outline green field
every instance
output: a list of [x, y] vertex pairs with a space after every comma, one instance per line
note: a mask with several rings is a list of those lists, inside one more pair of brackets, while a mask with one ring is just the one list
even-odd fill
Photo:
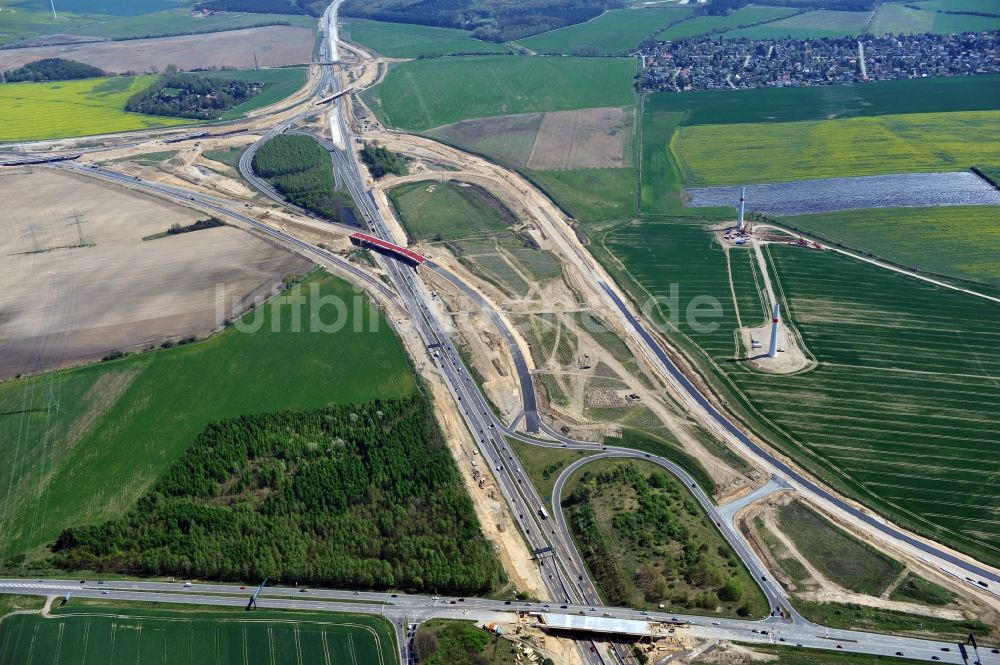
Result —
[[370, 49], [384, 56], [392, 58], [415, 58], [423, 56], [477, 53], [508, 53], [513, 50], [507, 45], [474, 39], [469, 32], [463, 30], [399, 23], [395, 23], [352, 18], [341, 21], [341, 37]]
[[[744, 325], [759, 325], [767, 319], [767, 308], [755, 286], [762, 279], [749, 251], [733, 250], [727, 256], [704, 229], [707, 224], [731, 217], [732, 211], [683, 208], [680, 198], [681, 175], [668, 147], [680, 122], [698, 119], [722, 124], [681, 127], [678, 132], [699, 131], [717, 138], [735, 127], [736, 106], [712, 109], [709, 97], [678, 109], [663, 94], [649, 97], [643, 117], [642, 214], [638, 220], [590, 217], [581, 229], [591, 240], [589, 249], [639, 304], [654, 296], [670, 296], [672, 283], [679, 289], [679, 311], [672, 317], [672, 304], [652, 309], [653, 320], [675, 322], [664, 331], [714, 379], [720, 393], [768, 438], [831, 483], [911, 527], [990, 560], [1000, 560], [991, 506], [999, 500], [989, 480], [997, 471], [997, 457], [982, 465], [982, 455], [990, 455], [988, 432], [1000, 423], [994, 357], [989, 350], [1000, 314], [976, 298], [934, 287], [845, 257], [773, 246], [771, 272], [786, 310], [819, 363], [814, 369], [792, 376], [764, 375], [732, 360], [746, 352], [734, 338], [738, 307]], [[856, 241], [870, 251], [880, 250], [941, 266], [947, 261], [984, 274], [992, 241], [973, 251], [975, 221], [950, 244], [930, 239], [923, 246], [884, 223], [862, 235], [859, 220]], [[715, 330], [696, 332], [683, 319], [684, 308], [696, 296], [714, 297], [723, 307]], [[843, 133], [839, 125], [861, 121], [978, 115], [940, 114], [929, 116], [888, 116], [829, 122], [819, 131]], [[778, 114], [814, 113], [827, 101], [812, 96], [810, 108], [796, 110], [790, 95]], [[749, 159], [744, 177], [754, 168], [767, 170], [786, 154]], [[715, 160], [732, 164], [732, 146], [721, 139]], [[741, 125], [763, 134], [772, 127], [782, 130], [807, 123]], [[886, 109], [900, 102], [887, 93], [877, 97]], [[992, 208], [969, 211], [974, 215], [991, 215]], [[873, 234], [887, 234], [875, 248]], [[941, 351], [955, 354], [950, 365]], [[941, 220], [962, 213], [944, 211]], [[962, 242], [970, 246], [962, 260]]]
[[833, 121], [683, 127], [673, 147], [688, 184], [702, 185], [743, 184], [821, 178], [912, 172], [956, 171], [997, 158], [995, 147], [1000, 140], [1000, 111], [929, 113], [852, 118]]
[[0, 18], [0, 45], [44, 35], [64, 34], [112, 38], [129, 38], [158, 35], [204, 32], [278, 22], [287, 24], [315, 26], [316, 18], [302, 16], [228, 13], [206, 17], [191, 17], [189, 9], [179, 8], [175, 0], [68, 0], [57, 3], [58, 20], [53, 19], [50, 2], [46, 0], [10, 0], [3, 4], [3, 14]]
[[[604, 235], [603, 247], [628, 267], [626, 272], [605, 260], [641, 303], [647, 294], [667, 296], [673, 283], [678, 285], [681, 309], [695, 296], [715, 297], [723, 306], [716, 331], [696, 332], [682, 320], [667, 332], [714, 376], [727, 400], [759, 426], [762, 435], [791, 453], [820, 476], [907, 525], [992, 562], [1000, 560], [1000, 532], [993, 517], [1000, 493], [994, 481], [999, 463], [992, 435], [1000, 425], [1000, 389], [994, 380], [1000, 364], [993, 353], [1000, 312], [978, 298], [935, 287], [835, 254], [773, 245], [767, 254], [787, 319], [794, 324], [819, 366], [806, 372], [783, 376], [767, 375], [730, 361], [744, 353], [733, 341], [736, 313], [724, 252], [712, 243], [700, 222], [646, 219], [640, 225], [623, 225]], [[736, 297], [745, 326], [764, 322], [766, 313], [754, 286], [757, 268], [747, 252], [735, 250], [729, 254]], [[666, 320], [670, 313], [661, 307], [653, 316]]]
[[75, 27], [89, 24], [106, 17], [90, 16], [86, 15], [60, 11], [60, 20], [58, 24], [53, 20], [51, 10], [26, 6], [10, 6], [6, 3], [3, 7], [3, 15], [0, 19], [0, 45], [5, 45], [58, 30], [69, 30]]
[[69, 137], [188, 124], [193, 121], [187, 119], [149, 116], [123, 111], [126, 101], [134, 94], [144, 89], [157, 80], [157, 76], [136, 76], [39, 83], [13, 83], [0, 85], [0, 140], [11, 141]]
[[546, 504], [550, 503], [552, 491], [556, 480], [562, 471], [570, 464], [584, 457], [592, 456], [594, 452], [582, 450], [566, 450], [535, 445], [522, 442], [511, 438], [507, 438], [508, 445], [514, 450], [528, 475]]
[[861, 84], [776, 88], [730, 91], [695, 91], [682, 94], [656, 93], [645, 96], [646, 110], [652, 112], [685, 112], [682, 125], [761, 123], [778, 123], [898, 114], [933, 113], [956, 111], [984, 111], [1000, 109], [1000, 75], [984, 75], [972, 77], [944, 77], [921, 79], [904, 79]]
[[39, 0], [9, 0], [3, 4], [0, 19], [0, 46], [22, 40], [49, 34], [70, 32], [79, 27], [105, 21], [113, 21], [118, 16], [127, 16], [144, 10], [155, 11], [172, 6], [169, 1], [160, 0], [129, 2], [125, 0], [105, 0], [98, 2], [75, 0], [58, 4], [58, 20], [53, 19], [50, 3]]
[[748, 5], [732, 12], [727, 15], [713, 16], [709, 15], [699, 16], [673, 25], [657, 35], [656, 40], [667, 41], [678, 40], [713, 33], [722, 32], [740, 27], [772, 22], [789, 16], [799, 11], [793, 8]]
[[[561, 264], [550, 252], [540, 250], [512, 231], [502, 232], [493, 231], [490, 237], [468, 237], [458, 240], [445, 241], [446, 246], [470, 272], [493, 285], [511, 298], [524, 298], [530, 295], [534, 287], [561, 276]], [[533, 285], [528, 282], [539, 282]]]
[[1000, 208], [993, 206], [956, 206], [929, 208], [894, 208], [848, 211], [788, 217], [781, 220], [783, 224], [811, 233], [833, 242], [837, 242], [925, 272], [981, 282], [1000, 288], [1000, 264], [997, 260], [996, 247], [1000, 246]]
[[828, 579], [840, 586], [854, 592], [874, 596], [880, 595], [903, 571], [903, 565], [832, 524], [828, 520], [800, 502], [794, 501], [778, 509], [779, 524], [805, 558]]
[[205, 158], [230, 167], [233, 169], [238, 169], [239, 160], [242, 154], [245, 150], [245, 146], [232, 147], [213, 150], [205, 150], [201, 153]]
[[872, 12], [843, 11], [820, 9], [799, 14], [780, 20], [750, 27], [733, 29], [722, 34], [723, 38], [770, 39], [778, 39], [786, 37], [801, 39], [854, 36], [862, 32], [870, 19]]
[[693, 7], [674, 5], [662, 8], [627, 9], [609, 11], [592, 20], [551, 31], [520, 40], [518, 44], [537, 53], [548, 53], [590, 55], [624, 55], [636, 49], [643, 40], [653, 37], [661, 28], [687, 18], [693, 12]]
[[32, 610], [37, 610], [43, 607], [45, 600], [43, 596], [6, 594], [0, 594], [0, 619], [10, 613], [15, 611]]
[[389, 196], [409, 237], [415, 241], [453, 239], [475, 235], [479, 236], [503, 231], [509, 228], [494, 208], [490, 207], [489, 202], [477, 193], [478, 189], [451, 182], [422, 181], [399, 186], [389, 191]]
[[[965, 641], [971, 631], [981, 642], [985, 642], [995, 631], [994, 627], [977, 620], [951, 620], [887, 610], [854, 604], [824, 603], [805, 601], [796, 601], [795, 606], [807, 620], [827, 627], [872, 632], [899, 634], [908, 634], [918, 637], [940, 639], [950, 641]], [[900, 662], [894, 657], [892, 662]]]
[[977, 168], [984, 177], [996, 187], [1000, 187], [1000, 167], [980, 166]]
[[[60, 2], [58, 6], [61, 17], [62, 11], [75, 12], [90, 12], [103, 15], [124, 17], [165, 10], [174, 7], [176, 0], [65, 0]], [[12, 0], [11, 4], [42, 10], [50, 8], [50, 3], [45, 0]]]
[[294, 15], [243, 13], [226, 13], [207, 16], [192, 16], [189, 8], [177, 8], [162, 11], [127, 17], [109, 17], [65, 31], [68, 34], [117, 39], [125, 39], [214, 32], [269, 25], [293, 25], [314, 28], [318, 20], [312, 16]]
[[969, 11], [994, 12], [995, 16], [987, 16], [944, 12], [937, 9], [946, 9], [941, 4], [918, 2], [916, 3], [884, 3], [879, 6], [872, 21], [868, 27], [867, 32], [877, 35], [886, 34], [896, 35], [926, 33], [949, 34], [968, 32], [976, 32], [1000, 29], [1000, 6], [995, 2], [988, 4], [966, 5], [967, 9], [955, 7], [949, 11]]
[[518, 665], [521, 661], [520, 649], [515, 649], [514, 645], [509, 639], [495, 635], [472, 622], [448, 619], [433, 619], [419, 625], [414, 643], [415, 660], [423, 665], [485, 665], [487, 657], [490, 665]]
[[606, 169], [581, 169], [565, 171], [533, 171], [525, 169], [525, 174], [542, 188], [553, 200], [574, 217], [582, 220], [617, 219], [636, 214], [637, 169], [632, 168]]
[[[192, 443], [208, 422], [239, 415], [321, 407], [325, 405], [413, 395], [417, 387], [402, 347], [384, 317], [371, 315], [371, 305], [345, 282], [322, 274], [301, 285], [308, 303], [312, 301], [312, 284], [318, 285], [319, 295], [343, 298], [347, 305], [343, 328], [337, 333], [308, 332], [308, 322], [293, 332], [294, 300], [275, 308], [263, 305], [245, 319], [248, 326], [261, 322], [258, 331], [246, 334], [234, 326], [205, 341], [0, 385], [0, 439], [8, 443], [0, 451], [0, 482], [11, 488], [10, 502], [0, 521], [0, 566], [23, 571], [17, 553], [40, 554], [40, 547], [53, 541], [66, 526], [92, 524], [121, 515]], [[333, 308], [322, 309], [323, 322], [335, 321]], [[50, 398], [58, 401], [58, 410], [50, 410]]]
[[937, 10], [949, 12], [977, 12], [989, 14], [1000, 15], [1000, 3], [996, 0], [919, 0], [918, 2], [910, 3], [924, 10], [932, 11]]
[[346, 614], [257, 611], [250, 617], [240, 610], [221, 611], [181, 610], [140, 607], [88, 606], [72, 602], [66, 607], [53, 609], [54, 618], [43, 618], [37, 615], [13, 615], [0, 622], [0, 665], [81, 665], [98, 662], [113, 665], [164, 663], [175, 665], [212, 665], [220, 663], [255, 665], [330, 665], [334, 663], [363, 663], [367, 665], [388, 665], [397, 662], [395, 640], [391, 626], [382, 618]]
[[205, 72], [199, 72], [200, 76], [251, 81], [266, 84], [264, 90], [259, 94], [221, 115], [218, 119], [224, 121], [240, 118], [247, 113], [278, 102], [295, 93], [305, 84], [307, 76], [306, 68], [301, 67], [232, 71], [228, 70]]
[[697, 504], [685, 485], [656, 465], [645, 461], [597, 460], [579, 469], [567, 483], [562, 498], [562, 505], [575, 540], [602, 595], [609, 604], [654, 609], [662, 604], [669, 610], [719, 614], [725, 616], [762, 617], [767, 614], [767, 602], [747, 570]]
[[383, 83], [363, 93], [365, 101], [386, 125], [419, 131], [472, 118], [555, 110], [635, 105], [636, 95], [632, 86], [637, 64], [632, 59], [483, 56], [430, 60], [419, 60], [393, 65]]
[[889, 599], [910, 602], [917, 602], [932, 605], [945, 605], [954, 601], [957, 596], [953, 592], [937, 584], [910, 572], [892, 592]]

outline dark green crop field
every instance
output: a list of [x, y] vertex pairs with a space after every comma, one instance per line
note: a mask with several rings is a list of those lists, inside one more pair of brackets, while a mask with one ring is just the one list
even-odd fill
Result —
[[545, 191], [554, 201], [575, 218], [586, 221], [610, 218], [619, 219], [636, 213], [637, 168], [606, 169], [581, 169], [565, 171], [533, 171], [525, 169], [525, 174]]
[[[698, 224], [647, 222], [638, 226], [624, 226], [607, 237], [608, 248], [628, 266], [629, 276], [653, 295], [668, 296], [671, 283], [679, 286], [681, 308], [700, 295], [715, 298], [722, 306], [716, 330], [696, 331], [681, 315], [678, 329], [666, 333], [686, 344], [746, 406], [747, 416], [769, 429], [775, 442], [782, 443], [817, 472], [907, 524], [993, 562], [1000, 559], [1000, 531], [995, 518], [1000, 496], [1000, 464], [994, 434], [1000, 427], [1000, 361], [992, 351], [1000, 337], [1000, 310], [981, 299], [929, 285], [834, 254], [770, 245], [770, 270], [786, 314], [804, 339], [807, 351], [819, 361], [815, 368], [795, 375], [768, 375], [731, 360], [742, 355], [732, 336], [737, 321], [724, 253]], [[730, 252], [737, 302], [751, 302], [749, 314], [741, 305], [743, 325], [760, 325], [765, 315], [753, 298], [755, 265], [741, 265], [748, 252]]]
[[388, 623], [381, 618], [329, 613], [315, 614], [267, 611], [255, 612], [251, 620], [244, 613], [170, 610], [163, 609], [103, 606], [79, 606], [72, 604], [53, 610], [54, 618], [43, 618], [37, 615], [12, 615], [0, 622], [0, 665], [82, 665], [96, 663], [123, 665], [166, 663], [173, 665], [215, 665], [220, 663], [251, 665], [329, 665], [335, 663], [363, 663], [367, 665], [386, 665], [397, 661], [394, 636]]
[[802, 39], [830, 38], [856, 36], [864, 30], [872, 15], [872, 11], [846, 11], [819, 9], [798, 14], [782, 19], [748, 27], [732, 29], [722, 34], [722, 38], [769, 39], [779, 39], [788, 37]]
[[394, 58], [413, 58], [422, 56], [479, 53], [506, 53], [512, 50], [508, 45], [474, 39], [469, 32], [462, 30], [402, 23], [395, 23], [352, 18], [342, 22], [343, 37], [371, 49], [384, 56]]
[[848, 211], [789, 217], [782, 219], [783, 223], [852, 248], [856, 248], [919, 270], [1000, 287], [1000, 263], [997, 259], [997, 248], [1000, 243], [1000, 209], [996, 206], [949, 206], [932, 208], [890, 208]]
[[601, 55], [617, 54], [624, 55], [636, 49], [643, 40], [653, 37], [662, 27], [684, 20], [693, 12], [693, 6], [667, 5], [662, 7], [613, 10], [589, 21], [536, 35], [517, 41], [518, 44], [537, 53], [547, 53]]
[[431, 60], [418, 60], [393, 65], [383, 83], [363, 93], [364, 99], [384, 124], [410, 130], [420, 131], [472, 118], [547, 111], [634, 105], [637, 98], [632, 86], [637, 62], [626, 58], [595, 58], [484, 56]]
[[648, 95], [646, 105], [647, 111], [687, 112], [681, 125], [760, 123], [774, 123], [897, 114], [993, 110], [1000, 109], [1000, 75], [911, 79], [861, 84], [723, 91], [696, 91], [682, 94], [660, 93]]
[[733, 11], [727, 15], [721, 16], [705, 15], [696, 17], [676, 23], [656, 36], [656, 40], [667, 41], [678, 40], [720, 32], [749, 25], [764, 24], [787, 17], [798, 12], [796, 8], [782, 7], [773, 7], [749, 5]]
[[[285, 295], [301, 298], [303, 319], [294, 315], [296, 301], [283, 297], [245, 316], [243, 330], [233, 326], [208, 340], [0, 385], [0, 484], [12, 488], [0, 519], [0, 565], [11, 571], [22, 571], [18, 554], [27, 551], [34, 557], [67, 526], [92, 524], [123, 514], [169, 465], [181, 456], [208, 422], [241, 415], [410, 396], [417, 388], [406, 356], [391, 327], [363, 296], [342, 280], [322, 274], [302, 284], [300, 293]], [[329, 332], [310, 326], [310, 306], [323, 297], [342, 299], [346, 306], [340, 315], [328, 304], [319, 313]]]

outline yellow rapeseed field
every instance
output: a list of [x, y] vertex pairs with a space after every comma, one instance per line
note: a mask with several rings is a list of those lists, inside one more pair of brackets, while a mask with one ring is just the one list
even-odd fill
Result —
[[137, 76], [133, 77], [99, 78], [57, 82], [0, 84], [0, 141], [31, 140], [78, 136], [183, 124], [193, 122], [186, 119], [149, 116], [123, 111], [129, 97], [153, 83], [157, 76]]
[[824, 121], [691, 126], [682, 128], [673, 146], [687, 183], [707, 186], [895, 173], [967, 170], [972, 165], [995, 162], [1000, 138], [1000, 111], [980, 111], [891, 115]]

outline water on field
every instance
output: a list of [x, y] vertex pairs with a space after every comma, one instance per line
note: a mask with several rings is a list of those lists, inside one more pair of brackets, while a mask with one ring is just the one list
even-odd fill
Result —
[[[971, 172], [951, 172], [944, 173], [904, 174], [809, 180], [796, 182], [747, 185], [746, 210], [782, 216], [867, 208], [975, 205], [1000, 205], [1000, 193], [988, 183]], [[738, 206], [741, 186], [688, 189], [689, 205], [697, 207]]]

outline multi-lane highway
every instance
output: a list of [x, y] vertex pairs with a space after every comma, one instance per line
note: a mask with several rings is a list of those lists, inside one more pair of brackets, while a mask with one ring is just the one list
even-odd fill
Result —
[[[649, 459], [668, 470], [684, 482], [752, 572], [773, 607], [781, 607], [791, 616], [791, 623], [772, 617], [767, 623], [688, 617], [692, 636], [756, 642], [777, 640], [812, 648], [832, 648], [893, 656], [898, 650], [911, 657], [959, 662], [955, 645], [845, 631], [829, 631], [804, 621], [790, 605], [784, 592], [740, 534], [687, 473], [669, 460], [635, 451], [575, 441], [548, 428], [539, 418], [530, 372], [518, 341], [491, 304], [476, 290], [433, 261], [424, 265], [464, 294], [491, 319], [510, 350], [519, 377], [526, 430], [550, 436], [549, 442], [518, 431], [517, 423], [504, 423], [496, 416], [450, 340], [445, 323], [438, 321], [430, 292], [416, 272], [390, 259], [379, 258], [391, 281], [393, 290], [372, 274], [331, 253], [232, 209], [233, 201], [133, 178], [106, 170], [65, 164], [51, 167], [68, 169], [136, 187], [225, 215], [328, 263], [374, 290], [408, 315], [426, 346], [436, 348], [432, 358], [488, 465], [530, 548], [543, 553], [536, 560], [552, 606], [528, 605], [526, 609], [604, 615], [619, 618], [648, 618], [636, 610], [601, 607], [601, 600], [575, 547], [559, 505], [559, 497], [570, 473], [588, 460], [575, 463], [559, 477], [550, 506], [541, 499], [506, 439], [514, 438], [531, 444], [572, 448], [604, 448], [600, 455]], [[717, 424], [739, 440], [760, 459], [790, 478], [795, 485], [817, 494], [850, 515], [898, 539], [993, 583], [999, 581], [994, 572], [952, 556], [864, 513], [814, 484], [755, 443], [713, 406], [675, 364], [610, 284], [600, 281], [600, 287], [672, 380]], [[484, 617], [511, 611], [511, 607], [499, 601], [467, 599], [461, 603], [427, 597], [313, 590], [268, 589], [260, 600], [261, 607], [287, 607], [375, 613], [375, 609], [395, 620], [405, 659], [401, 621], [418, 621], [431, 616]], [[100, 585], [21, 580], [0, 582], [0, 592], [90, 595], [112, 594], [123, 599], [214, 604], [245, 604], [244, 588], [222, 585], [194, 585], [189, 588], [150, 582], [117, 582]], [[347, 186], [372, 234], [396, 243], [362, 177], [343, 114], [343, 101], [331, 101], [330, 128], [335, 141], [320, 140], [330, 153], [339, 183]], [[276, 201], [283, 199], [249, 168], [255, 151], [267, 139], [292, 128], [295, 122], [316, 111], [311, 108], [273, 126], [240, 160], [240, 170], [252, 184]], [[336, 60], [336, 2], [322, 18], [328, 33], [321, 46], [320, 61]], [[340, 83], [328, 64], [324, 64], [314, 95], [340, 91]], [[604, 648], [593, 653], [585, 649], [585, 656], [595, 662], [608, 662]], [[985, 657], [983, 663], [999, 662]]]
[[[266, 587], [257, 598], [257, 608], [326, 612], [345, 612], [385, 616], [401, 634], [407, 623], [418, 623], [433, 618], [450, 618], [490, 622], [511, 623], [518, 620], [518, 614], [527, 615], [532, 623], [559, 614], [653, 622], [649, 627], [652, 634], [663, 634], [668, 626], [683, 631], [693, 638], [736, 641], [753, 644], [776, 644], [806, 648], [901, 657], [966, 665], [1000, 665], [1000, 650], [991, 645], [980, 645], [976, 650], [962, 642], [937, 641], [824, 628], [810, 624], [781, 624], [656, 612], [574, 603], [507, 601], [487, 599], [443, 597], [386, 592], [341, 591], [291, 587]], [[246, 607], [255, 587], [237, 585], [147, 581], [41, 580], [29, 579], [0, 580], [0, 592], [63, 597], [97, 598], [109, 600], [234, 607]]]

